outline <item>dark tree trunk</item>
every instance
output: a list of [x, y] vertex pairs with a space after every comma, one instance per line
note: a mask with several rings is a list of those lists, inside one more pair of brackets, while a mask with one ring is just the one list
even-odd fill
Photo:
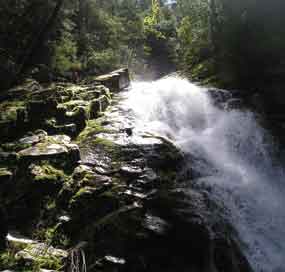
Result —
[[78, 38], [78, 56], [81, 56], [83, 53], [85, 48], [84, 43], [84, 38], [86, 31], [86, 23], [85, 10], [86, 6], [85, 4], [85, 0], [78, 0]]
[[209, 19], [210, 28], [209, 26], [210, 32], [210, 40], [212, 44], [214, 52], [216, 52], [218, 51], [217, 34], [218, 25], [217, 14], [217, 9], [216, 2], [215, 0], [211, 0], [209, 1], [210, 15]]
[[42, 46], [46, 40], [50, 31], [51, 31], [53, 25], [60, 12], [64, 2], [64, 0], [57, 0], [57, 2], [52, 14], [51, 15], [48, 19], [46, 23], [39, 32], [33, 40], [30, 47], [27, 49], [26, 53], [23, 58], [17, 73], [16, 72], [15, 81], [17, 81], [18, 77], [24, 74], [29, 66], [33, 57], [38, 51]]

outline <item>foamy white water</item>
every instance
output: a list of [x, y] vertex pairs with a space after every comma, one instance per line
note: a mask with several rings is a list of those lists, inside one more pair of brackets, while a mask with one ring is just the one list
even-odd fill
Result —
[[186, 153], [191, 154], [199, 159], [192, 166], [195, 172], [200, 173], [200, 177], [196, 182], [202, 185], [204, 184], [211, 187], [212, 196], [219, 202], [223, 203], [228, 212], [229, 219], [237, 229], [241, 238], [246, 245], [246, 254], [256, 272], [285, 272], [285, 179], [284, 171], [272, 158], [272, 147], [271, 138], [267, 135], [265, 130], [259, 126], [252, 112], [235, 110], [230, 111], [222, 110], [215, 106], [206, 89], [197, 86], [183, 79], [170, 77], [151, 83], [143, 82], [133, 83], [131, 90], [127, 94], [125, 106], [135, 111], [136, 129], [156, 132], [171, 139]]

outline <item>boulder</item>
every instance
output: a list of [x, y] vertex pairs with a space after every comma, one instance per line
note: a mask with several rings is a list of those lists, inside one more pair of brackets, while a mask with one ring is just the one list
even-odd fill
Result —
[[98, 117], [101, 112], [105, 111], [108, 106], [109, 106], [110, 102], [109, 98], [107, 96], [103, 95], [98, 98], [91, 101], [90, 105], [90, 109], [89, 111], [90, 115], [90, 119], [94, 119]]
[[19, 158], [21, 163], [31, 163], [37, 161], [48, 160], [46, 161], [53, 160], [67, 162], [72, 164], [76, 164], [80, 159], [80, 155], [78, 146], [70, 143], [70, 137], [63, 135], [57, 135], [51, 136], [46, 138], [46, 141], [38, 143], [32, 147], [23, 150], [18, 153]]
[[17, 232], [9, 232], [7, 235], [6, 240], [7, 238], [7, 243], [10, 249], [14, 250], [12, 251], [17, 251], [22, 250], [22, 249], [27, 247], [28, 246], [36, 243], [37, 242], [24, 236]]
[[[214, 272], [218, 271], [245, 272], [245, 271], [252, 272], [250, 265], [243, 254], [236, 234], [228, 223], [221, 217], [217, 218], [218, 214], [216, 210], [211, 209], [218, 209], [212, 202], [208, 194], [202, 191], [190, 189], [176, 189], [159, 195], [147, 203], [150, 210], [151, 219], [147, 215], [144, 225], [150, 232], [149, 242], [155, 246], [147, 253], [145, 261], [152, 263], [156, 262], [162, 266], [167, 265], [174, 271], [179, 270], [181, 264], [181, 269], [186, 267], [191, 268], [189, 271], [201, 271]], [[159, 258], [153, 259], [154, 255]], [[163, 248], [167, 248], [166, 252]], [[160, 251], [160, 254], [155, 253]]]
[[[61, 249], [57, 249], [51, 246], [49, 246], [43, 243], [32, 243], [24, 249], [20, 251], [15, 255], [16, 259], [21, 260], [23, 260], [28, 263], [33, 262], [31, 263], [36, 262], [40, 259], [46, 260], [51, 262], [54, 261], [59, 260], [59, 261], [64, 259], [68, 257], [68, 252], [66, 251]], [[44, 262], [42, 265], [44, 266]], [[52, 264], [48, 264], [46, 265], [50, 265]]]
[[82, 180], [87, 175], [93, 175], [93, 172], [91, 167], [83, 165], [80, 165], [74, 169], [72, 177], [74, 178], [72, 179], [78, 180]]
[[20, 139], [19, 142], [21, 144], [29, 144], [33, 145], [39, 143], [41, 140], [40, 136], [36, 135], [32, 135], [32, 136], [25, 137]]
[[[17, 268], [17, 270], [24, 267], [28, 269], [27, 271], [62, 271], [63, 264], [68, 256], [68, 252], [64, 250], [55, 248], [48, 244], [43, 243], [33, 240], [22, 235], [19, 233], [16, 232], [7, 234], [7, 243], [10, 251], [14, 256], [14, 263], [13, 268]], [[53, 269], [51, 270], [44, 270], [46, 269]]]
[[[102, 93], [101, 88], [97, 88], [100, 86], [96, 85], [92, 85], [90, 86], [85, 88], [83, 92], [81, 93], [80, 94], [80, 98], [86, 101], [90, 101], [94, 99], [99, 98]], [[107, 87], [102, 86], [105, 88]]]
[[[113, 212], [119, 208], [120, 204], [118, 196], [110, 190], [110, 185], [105, 183], [99, 185], [99, 183], [96, 187], [92, 186], [86, 186], [78, 190], [78, 192], [74, 195], [70, 201], [69, 207], [71, 214], [73, 229], [76, 233], [82, 224], [87, 224], [95, 221]], [[79, 234], [74, 233], [75, 235]]]
[[97, 77], [96, 77], [95, 81], [99, 82], [99, 83], [104, 85], [109, 88], [112, 92], [118, 92], [125, 88], [126, 88], [130, 85], [130, 81], [129, 72], [127, 68], [123, 68], [112, 72], [108, 74]]
[[56, 168], [48, 164], [38, 165], [32, 164], [29, 168], [31, 177], [34, 183], [37, 184], [39, 189], [45, 193], [47, 193], [51, 195], [58, 192], [62, 187], [62, 186], [67, 179], [67, 177], [63, 171]]
[[33, 93], [41, 89], [41, 87], [39, 83], [33, 80], [29, 79], [23, 83], [23, 84], [11, 89], [6, 92], [1, 93], [0, 98], [0, 102], [9, 100], [13, 99], [22, 98], [26, 98], [28, 94]]
[[67, 147], [59, 144], [53, 143], [42, 143], [33, 147], [23, 150], [18, 153], [21, 159], [26, 158], [30, 158], [36, 160], [40, 160], [47, 159], [50, 157], [69, 153]]
[[88, 120], [88, 113], [85, 107], [81, 106], [77, 106], [72, 112], [68, 112], [66, 113], [67, 121], [68, 119], [69, 123], [73, 123], [76, 124], [76, 128], [78, 133], [84, 129], [86, 125], [86, 121]]

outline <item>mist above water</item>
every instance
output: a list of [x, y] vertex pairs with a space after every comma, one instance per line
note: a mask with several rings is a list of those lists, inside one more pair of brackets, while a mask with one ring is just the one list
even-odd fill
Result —
[[208, 90], [195, 85], [186, 80], [175, 77], [170, 77], [154, 82], [134, 82], [131, 89], [127, 94], [125, 106], [133, 110], [136, 122], [136, 129], [150, 131], [164, 136], [175, 142], [183, 151], [197, 159], [190, 162], [194, 172], [199, 174], [193, 182], [210, 187], [212, 196], [218, 202], [222, 203], [227, 211], [227, 216], [237, 230], [241, 239], [246, 245], [245, 250], [249, 260], [256, 272], [285, 272], [285, 198], [284, 171], [277, 162], [273, 160], [272, 151], [273, 146], [270, 135], [259, 125], [254, 114], [250, 111], [234, 110], [226, 110], [216, 106], [216, 102], [211, 97]]

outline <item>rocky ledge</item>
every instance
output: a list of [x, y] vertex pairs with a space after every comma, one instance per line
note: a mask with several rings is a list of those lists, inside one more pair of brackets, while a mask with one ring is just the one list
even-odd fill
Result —
[[210, 200], [205, 193], [193, 190], [179, 190], [180, 170], [184, 162], [184, 156], [170, 141], [161, 137], [137, 130], [133, 125], [130, 113], [120, 105], [121, 97], [118, 92], [129, 85], [128, 70], [120, 70], [104, 76], [86, 80], [82, 85], [59, 83], [44, 87], [35, 82], [30, 81], [4, 94], [5, 100], [0, 105], [6, 112], [1, 111], [0, 186], [0, 249], [0, 270], [20, 271], [156, 271], [246, 272], [251, 271], [250, 267], [242, 253], [240, 244], [230, 226], [218, 216]]

